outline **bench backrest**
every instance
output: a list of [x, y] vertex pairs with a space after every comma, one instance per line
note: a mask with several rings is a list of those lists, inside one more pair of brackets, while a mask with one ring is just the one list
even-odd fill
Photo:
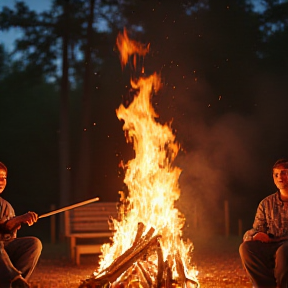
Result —
[[68, 236], [75, 234], [86, 233], [94, 233], [105, 232], [109, 231], [108, 219], [112, 217], [117, 219], [118, 217], [117, 206], [117, 202], [96, 202], [98, 203], [93, 203], [66, 211], [65, 212], [65, 235]]

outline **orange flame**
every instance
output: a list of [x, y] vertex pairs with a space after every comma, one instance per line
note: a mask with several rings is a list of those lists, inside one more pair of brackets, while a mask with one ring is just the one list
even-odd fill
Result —
[[124, 29], [123, 35], [119, 33], [116, 43], [119, 50], [121, 54], [121, 61], [122, 67], [126, 65], [128, 61], [130, 55], [134, 55], [133, 64], [135, 68], [136, 66], [136, 58], [134, 53], [136, 53], [141, 56], [145, 56], [149, 51], [149, 43], [146, 48], [143, 44], [142, 44], [135, 41], [129, 39], [127, 33], [126, 29]]
[[[153, 91], [157, 92], [161, 87], [161, 80], [158, 74], [154, 74], [146, 78], [141, 77], [137, 80], [131, 80], [131, 87], [138, 92], [133, 101], [126, 109], [122, 104], [116, 112], [119, 119], [124, 121], [123, 129], [126, 133], [128, 141], [132, 142], [135, 152], [135, 157], [126, 164], [127, 168], [124, 181], [129, 191], [128, 199], [132, 208], [124, 220], [120, 221], [114, 219], [115, 232], [112, 245], [105, 244], [101, 247], [103, 252], [100, 264], [100, 271], [110, 265], [112, 261], [124, 253], [132, 244], [136, 235], [138, 223], [142, 222], [147, 229], [155, 228], [154, 234], [162, 235], [160, 242], [163, 253], [164, 262], [169, 257], [180, 255], [184, 265], [186, 277], [192, 279], [196, 279], [196, 273], [189, 264], [190, 259], [189, 255], [194, 247], [190, 241], [184, 242], [181, 237], [186, 218], [174, 207], [174, 203], [180, 196], [178, 181], [181, 169], [172, 165], [173, 161], [177, 155], [179, 147], [169, 125], [162, 125], [155, 120], [159, 116], [155, 113], [150, 100]], [[136, 53], [144, 56], [149, 51], [136, 42], [129, 40], [125, 30], [123, 35], [119, 34], [117, 40], [117, 44], [121, 54], [122, 63], [126, 64], [130, 56]], [[174, 262], [173, 272], [175, 277], [178, 277]]]

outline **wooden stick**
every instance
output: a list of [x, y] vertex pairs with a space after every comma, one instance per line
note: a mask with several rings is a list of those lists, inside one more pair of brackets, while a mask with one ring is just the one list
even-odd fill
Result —
[[97, 196], [96, 198], [94, 198], [81, 202], [68, 206], [61, 208], [57, 210], [52, 211], [45, 214], [40, 215], [38, 218], [38, 219], [46, 217], [62, 212], [72, 209], [76, 208], [77, 207], [92, 203], [100, 200], [99, 199]]
[[164, 268], [163, 252], [161, 247], [160, 242], [157, 242], [157, 248], [158, 264], [158, 268], [156, 280], [157, 280], [156, 285], [156, 287], [160, 288], [163, 287], [162, 283]]

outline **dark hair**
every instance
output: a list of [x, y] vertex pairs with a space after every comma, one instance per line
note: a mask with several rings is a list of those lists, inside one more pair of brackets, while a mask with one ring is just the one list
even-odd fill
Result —
[[278, 160], [277, 160], [273, 166], [273, 170], [274, 168], [278, 168], [280, 166], [285, 167], [283, 168], [288, 169], [288, 159], [286, 158], [282, 158]]
[[0, 162], [0, 169], [5, 170], [6, 174], [8, 171], [8, 170], [4, 163]]

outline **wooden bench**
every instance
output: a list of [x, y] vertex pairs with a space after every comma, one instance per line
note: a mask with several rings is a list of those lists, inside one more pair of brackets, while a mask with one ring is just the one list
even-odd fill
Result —
[[93, 203], [83, 206], [75, 208], [71, 210], [65, 211], [65, 236], [70, 239], [70, 255], [72, 260], [78, 265], [80, 264], [80, 258], [81, 254], [97, 254], [101, 253], [100, 247], [101, 247], [103, 243], [108, 242], [108, 238], [112, 236], [113, 232], [109, 228], [108, 220], [111, 217], [118, 219], [117, 202], [96, 202], [98, 203]]

